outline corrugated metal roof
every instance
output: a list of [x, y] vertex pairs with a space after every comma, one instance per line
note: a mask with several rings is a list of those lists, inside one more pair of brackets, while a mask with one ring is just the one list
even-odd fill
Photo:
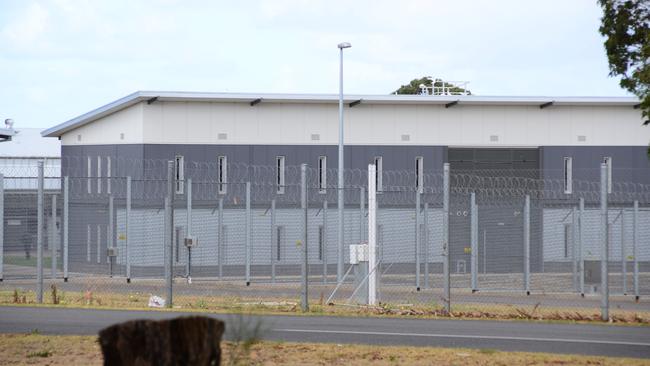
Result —
[[[154, 98], [158, 101], [187, 101], [245, 103], [259, 100], [263, 103], [321, 103], [325, 104], [338, 103], [338, 94], [284, 94], [262, 93], [229, 93], [195, 92], [151, 91], [138, 91], [80, 116], [45, 130], [41, 133], [45, 137], [58, 137], [66, 132], [133, 105]], [[344, 100], [345, 104], [359, 101], [363, 104], [402, 104], [445, 105], [451, 103], [462, 105], [508, 105], [531, 106], [553, 105], [622, 106], [636, 106], [640, 101], [635, 97], [521, 97], [464, 95], [452, 96], [393, 95], [345, 95]]]

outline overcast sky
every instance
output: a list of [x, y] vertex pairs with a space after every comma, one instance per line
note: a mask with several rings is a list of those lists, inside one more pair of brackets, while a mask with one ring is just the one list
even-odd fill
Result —
[[13, 118], [17, 127], [48, 127], [65, 121], [137, 90], [322, 93], [338, 93], [338, 42], [349, 41], [353, 47], [345, 51], [345, 93], [386, 94], [415, 77], [430, 76], [451, 80], [470, 81], [469, 87], [475, 95], [529, 95], [614, 96], [627, 95], [618, 85], [618, 80], [608, 77], [608, 66], [598, 29], [602, 13], [595, 0], [385, 1], [312, 1], [308, 0], [230, 1], [148, 1], [0, 0], [0, 119]]

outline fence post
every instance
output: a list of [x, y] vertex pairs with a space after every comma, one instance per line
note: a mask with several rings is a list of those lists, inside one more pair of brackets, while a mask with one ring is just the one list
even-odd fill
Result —
[[428, 202], [424, 202], [423, 221], [423, 231], [422, 246], [424, 257], [424, 288], [427, 289], [429, 288], [429, 238], [428, 215], [429, 207]]
[[478, 212], [476, 204], [476, 197], [475, 192], [472, 192], [470, 198], [470, 223], [471, 229], [470, 238], [471, 246], [470, 250], [471, 256], [471, 283], [472, 293], [478, 292], [478, 279], [477, 281], [478, 273]]
[[4, 250], [4, 178], [3, 174], [0, 174], [0, 282], [4, 281], [3, 280], [3, 276]]
[[[109, 195], [109, 222], [107, 230], [107, 252], [112, 248], [114, 248], [114, 199], [113, 195]], [[109, 268], [109, 276], [112, 277], [113, 273], [114, 255], [108, 256]]]
[[373, 163], [368, 166], [368, 272], [368, 292], [368, 305], [376, 305], [377, 299], [377, 294], [376, 290], [377, 286], [377, 259], [376, 242], [377, 242], [376, 231], [377, 227], [376, 222], [376, 167]]
[[92, 262], [91, 261], [91, 250], [92, 232], [92, 228], [90, 224], [88, 224], [87, 227], [87, 239], [86, 244], [87, 248], [87, 253], [86, 258], [88, 263]]
[[323, 280], [323, 284], [327, 284], [327, 268], [328, 264], [327, 255], [327, 235], [328, 231], [327, 218], [328, 204], [327, 200], [324, 200], [323, 205], [323, 219], [322, 242], [322, 248]]
[[246, 181], [246, 203], [245, 236], [245, 258], [246, 262], [245, 267], [245, 276], [246, 286], [250, 286], [250, 276], [251, 254], [251, 191], [251, 183]]
[[627, 296], [627, 275], [626, 260], [625, 255], [626, 257], [625, 244], [626, 240], [627, 240], [625, 232], [625, 209], [621, 209], [621, 246], [620, 250], [621, 258], [621, 267], [622, 265], [621, 272], [622, 278], [623, 294]]
[[166, 269], [165, 274], [167, 293], [167, 297], [166, 306], [171, 309], [173, 301], [173, 220], [174, 174], [174, 161], [168, 161], [167, 172], [167, 192], [165, 200], [165, 257], [164, 255]]
[[449, 163], [444, 163], [443, 168], [443, 236], [442, 240], [443, 258], [444, 295], [445, 309], [446, 313], [451, 313], [451, 304], [450, 263], [449, 232], [449, 210], [450, 198]]
[[99, 265], [101, 262], [101, 225], [98, 224], [97, 227], [96, 246], [97, 253], [96, 257], [96, 261]]
[[[193, 239], [193, 245], [195, 240], [192, 237], [192, 179], [188, 177], [187, 181], [186, 192], [186, 201], [187, 199], [186, 208], [186, 237]], [[191, 253], [192, 248], [187, 246], [188, 259], [187, 257], [186, 274], [188, 283], [191, 283], [191, 262], [192, 258]]]
[[50, 251], [51, 255], [51, 278], [54, 279], [56, 278], [57, 258], [57, 249], [56, 242], [57, 237], [56, 233], [57, 229], [56, 221], [57, 213], [57, 198], [56, 194], [52, 194], [51, 211], [52, 222], [51, 231]]
[[37, 206], [37, 295], [36, 293], [38, 303], [43, 303], [43, 234], [44, 196], [44, 179], [43, 162], [41, 159], [38, 163], [38, 173]]
[[421, 238], [420, 217], [420, 213], [421, 197], [419, 187], [416, 187], [415, 218], [415, 283], [416, 291], [420, 291], [420, 279], [421, 275], [420, 270], [420, 252]]
[[574, 205], [571, 212], [572, 218], [572, 223], [571, 227], [572, 231], [572, 246], [571, 250], [572, 260], [572, 282], [574, 290], [578, 293], [579, 289], [578, 256], [577, 252], [578, 250], [577, 246], [579, 233], [578, 230], [578, 219], [577, 210]]
[[271, 203], [271, 238], [270, 242], [271, 246], [270, 250], [271, 270], [271, 282], [275, 284], [276, 268], [277, 245], [276, 212], [276, 200], [272, 198]]
[[63, 272], [64, 282], [68, 282], [68, 256], [69, 234], [69, 177], [65, 175], [64, 179], [63, 196], [63, 251], [62, 255], [63, 265]]
[[608, 201], [607, 203], [608, 198], [607, 194], [608, 190], [607, 177], [607, 164], [603, 163], [600, 170], [600, 215], [601, 220], [600, 225], [601, 275], [601, 318], [604, 322], [609, 320], [609, 298], [608, 275], [608, 262], [609, 258], [608, 247]]
[[220, 280], [223, 276], [223, 259], [224, 247], [223, 214], [223, 198], [219, 198], [218, 205], [218, 225], [217, 229], [218, 233], [217, 254], [218, 270], [218, 274]]
[[131, 185], [132, 181], [130, 176], [127, 176], [126, 181], [126, 212], [125, 217], [125, 240], [126, 262], [126, 279], [127, 283], [131, 283], [131, 253], [130, 242], [131, 234], [130, 236], [131, 203]]
[[302, 220], [302, 247], [301, 254], [302, 258], [301, 279], [301, 309], [304, 313], [309, 310], [308, 299], [308, 216], [307, 193], [307, 179], [306, 175], [307, 171], [307, 164], [301, 164], [301, 207], [303, 211]]
[[584, 259], [583, 243], [584, 235], [584, 220], [585, 216], [584, 203], [584, 198], [581, 197], [579, 200], [579, 209], [578, 222], [579, 226], [578, 237], [578, 261], [579, 269], [578, 267], [579, 277], [579, 290], [582, 297], [584, 297]]
[[363, 243], [365, 238], [365, 227], [364, 223], [365, 219], [365, 196], [364, 187], [360, 187], [359, 190], [360, 203], [359, 204], [359, 244]]
[[635, 301], [639, 301], [639, 278], [638, 280], [639, 273], [638, 258], [637, 260], [638, 255], [637, 251], [639, 234], [638, 231], [638, 200], [634, 200], [633, 223], [633, 280], [633, 284], [635, 296]]
[[525, 195], [524, 214], [524, 277], [524, 290], [526, 295], [530, 295], [530, 195]]

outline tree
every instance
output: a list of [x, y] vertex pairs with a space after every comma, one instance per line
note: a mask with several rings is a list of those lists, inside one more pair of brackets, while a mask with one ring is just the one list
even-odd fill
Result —
[[[640, 107], [644, 120], [644, 125], [650, 124], [650, 3], [646, 0], [598, 0], [604, 12], [599, 30], [606, 39], [604, 43], [610, 67], [610, 76], [621, 76], [620, 86], [638, 96], [640, 100]], [[650, 148], [647, 153], [650, 157]]]
[[443, 92], [443, 85], [449, 94], [454, 95], [466, 94], [471, 95], [470, 91], [448, 82], [445, 82], [441, 79], [435, 79], [435, 81], [430, 77], [423, 77], [419, 79], [414, 79], [407, 84], [400, 87], [400, 88], [393, 92], [393, 94], [409, 94], [413, 95], [421, 93], [420, 85], [424, 85], [429, 88], [434, 87], [433, 91], [433, 95], [441, 95]]

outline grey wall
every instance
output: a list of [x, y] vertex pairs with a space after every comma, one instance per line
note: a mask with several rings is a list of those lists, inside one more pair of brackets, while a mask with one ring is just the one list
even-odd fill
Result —
[[650, 184], [650, 160], [647, 154], [647, 146], [546, 146], [540, 148], [543, 175], [543, 179], [563, 179], [563, 157], [573, 157], [573, 179], [580, 180], [599, 181], [599, 168], [605, 156], [612, 157], [613, 161], [612, 181]]

